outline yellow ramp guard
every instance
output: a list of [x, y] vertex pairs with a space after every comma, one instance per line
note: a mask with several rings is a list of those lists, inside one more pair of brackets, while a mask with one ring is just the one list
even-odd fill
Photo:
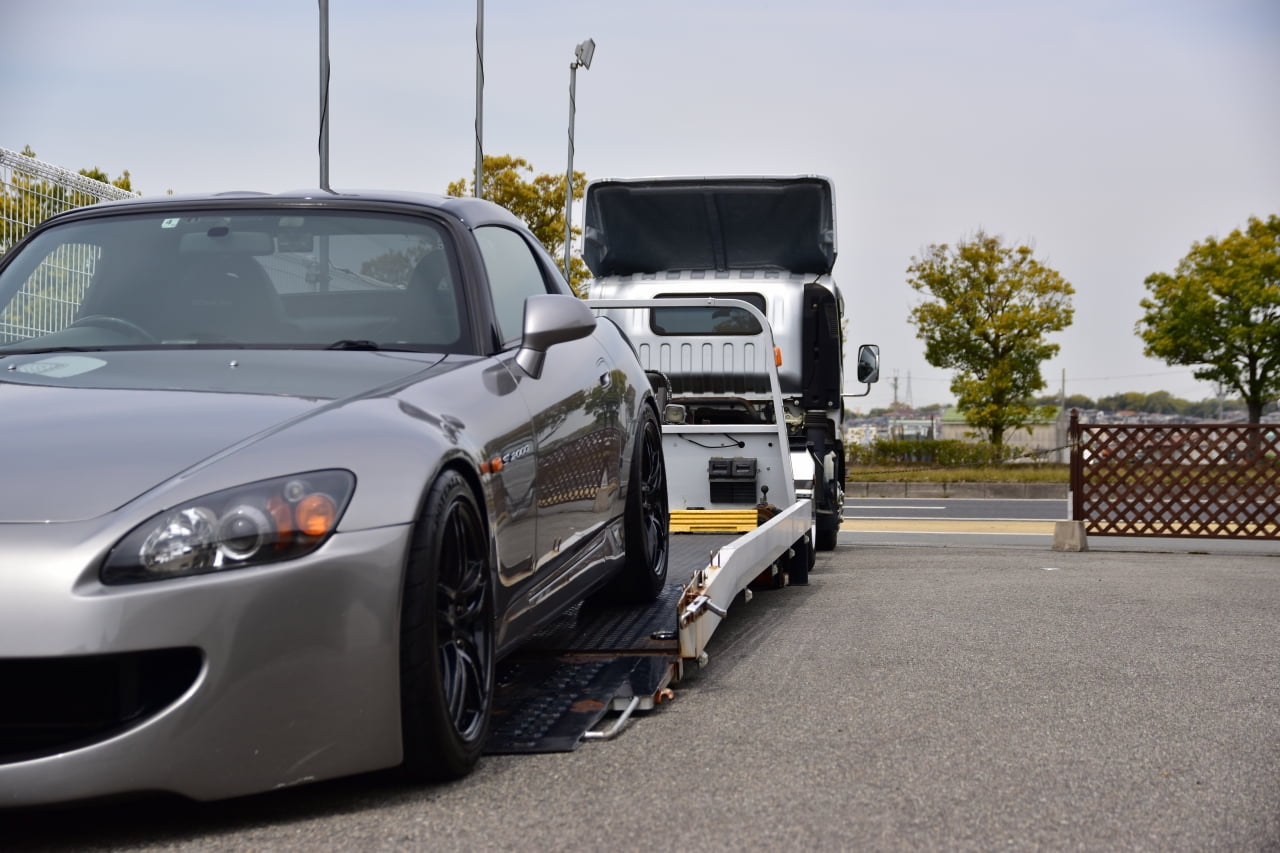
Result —
[[736, 510], [696, 510], [688, 509], [680, 510], [672, 509], [669, 514], [669, 528], [671, 533], [739, 533], [754, 530], [757, 526], [757, 509], [752, 508]]

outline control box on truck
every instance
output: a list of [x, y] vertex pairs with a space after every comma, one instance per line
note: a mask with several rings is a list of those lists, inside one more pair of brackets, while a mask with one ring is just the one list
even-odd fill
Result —
[[[795, 487], [800, 496], [813, 498], [815, 543], [818, 550], [834, 549], [842, 517], [845, 471], [843, 396], [862, 396], [844, 393], [842, 337], [845, 316], [842, 295], [831, 275], [836, 257], [834, 190], [830, 179], [818, 176], [783, 177], [704, 177], [595, 180], [586, 188], [584, 214], [584, 260], [594, 276], [588, 293], [592, 300], [679, 299], [698, 298], [739, 300], [759, 309], [772, 329]], [[758, 375], [735, 369], [735, 361], [749, 361], [752, 354], [736, 351], [735, 336], [758, 331], [751, 313], [723, 306], [712, 308], [676, 308], [624, 313], [614, 318], [633, 341], [670, 339], [679, 346], [638, 345], [645, 368], [671, 374], [672, 401], [683, 406], [693, 424], [730, 426], [757, 420], [770, 392]], [[878, 348], [864, 344], [858, 353], [858, 381], [867, 384], [878, 379]], [[721, 477], [720, 494], [753, 506], [760, 496], [731, 490], [732, 477]]]

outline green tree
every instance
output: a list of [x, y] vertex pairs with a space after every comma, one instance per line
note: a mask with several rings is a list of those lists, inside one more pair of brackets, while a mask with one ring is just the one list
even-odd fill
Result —
[[[506, 208], [522, 220], [557, 263], [562, 267], [565, 230], [565, 174], [533, 174], [533, 168], [527, 160], [507, 155], [494, 156], [485, 155], [483, 161], [483, 197]], [[581, 258], [575, 254], [570, 257], [570, 283], [576, 293], [583, 296], [590, 274]], [[471, 180], [459, 179], [447, 185], [446, 194], [457, 196], [474, 195], [474, 169]], [[573, 199], [581, 200], [586, 181], [585, 174], [575, 170]], [[572, 235], [580, 237], [581, 229], [575, 226]]]
[[93, 169], [81, 169], [78, 173], [84, 176], [116, 187], [124, 190], [132, 192], [131, 175], [127, 169], [117, 178], [111, 179], [108, 174], [95, 166]]
[[1139, 303], [1145, 313], [1136, 327], [1145, 344], [1145, 353], [1173, 365], [1201, 365], [1193, 374], [1197, 379], [1215, 382], [1238, 393], [1246, 403], [1249, 423], [1258, 423], [1266, 404], [1280, 396], [1280, 216], [1273, 215], [1265, 220], [1251, 217], [1245, 230], [1234, 229], [1225, 239], [1210, 238], [1194, 244], [1172, 274], [1157, 272], [1144, 279], [1149, 295]]
[[1118, 412], [1124, 411], [1141, 412], [1147, 411], [1147, 393], [1130, 390], [1129, 392], [1118, 392], [1114, 394], [1099, 398], [1098, 403], [1102, 410]]
[[1036, 260], [1030, 247], [1005, 247], [1001, 238], [978, 231], [971, 239], [959, 242], [953, 249], [945, 244], [932, 245], [907, 268], [909, 286], [927, 299], [912, 309], [909, 318], [926, 346], [925, 356], [930, 365], [957, 371], [950, 388], [957, 398], [957, 407], [971, 426], [986, 433], [990, 445], [1002, 448], [1006, 432], [1052, 416], [1052, 407], [1037, 407], [1031, 398], [1046, 385], [1040, 373], [1040, 364], [1058, 351], [1058, 345], [1045, 342], [1045, 335], [1067, 328], [1073, 317], [1070, 299], [1074, 289], [1059, 273]]
[[[1061, 400], [1064, 409], [1068, 411], [1073, 408], [1080, 410], [1087, 410], [1097, 408], [1095, 401], [1084, 394], [1070, 394]], [[1037, 406], [1058, 407], [1061, 396], [1054, 394], [1049, 395], [1041, 395], [1034, 398], [1033, 403]]]

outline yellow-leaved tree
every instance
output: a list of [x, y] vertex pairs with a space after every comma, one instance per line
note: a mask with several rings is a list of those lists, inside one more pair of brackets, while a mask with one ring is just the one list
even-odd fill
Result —
[[[483, 159], [482, 197], [504, 207], [521, 219], [557, 263], [562, 266], [565, 231], [565, 174], [536, 174], [527, 160], [509, 155], [485, 155]], [[570, 260], [570, 283], [576, 293], [583, 296], [590, 274], [579, 254], [573, 254]], [[472, 179], [459, 179], [447, 185], [446, 194], [457, 196], [474, 195], [474, 169]], [[581, 200], [586, 180], [585, 174], [574, 170], [573, 200]], [[574, 226], [573, 237], [580, 236], [582, 230]]]

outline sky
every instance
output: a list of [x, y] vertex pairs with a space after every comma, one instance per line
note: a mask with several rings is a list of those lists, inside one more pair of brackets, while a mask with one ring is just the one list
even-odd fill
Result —
[[[1212, 397], [1216, 389], [1191, 377], [1192, 370], [1145, 357], [1135, 329], [1148, 274], [1172, 271], [1195, 242], [1245, 227], [1250, 216], [1280, 215], [1280, 3], [1275, 0], [647, 0], [490, 0], [484, 3], [483, 151], [525, 157], [538, 172], [562, 173], [567, 165], [569, 67], [577, 43], [592, 37], [597, 47], [590, 69], [578, 69], [574, 168], [592, 178], [668, 175], [826, 175], [835, 182], [838, 256], [834, 274], [846, 299], [849, 363], [858, 343], [880, 344], [884, 378], [854, 408], [949, 402], [951, 373], [929, 365], [907, 315], [920, 298], [907, 284], [906, 268], [932, 244], [954, 244], [981, 230], [1027, 246], [1075, 287], [1073, 326], [1049, 338], [1062, 349], [1042, 366], [1048, 393], [1105, 395], [1163, 390], [1192, 401]], [[278, 191], [319, 184], [319, 6], [316, 0], [224, 0], [218, 4], [147, 0], [0, 0], [0, 145], [73, 169], [99, 167], [114, 177], [127, 169], [143, 195], [244, 189]], [[330, 184], [336, 188], [389, 188], [438, 192], [475, 169], [477, 3], [467, 0], [330, 0]]]

